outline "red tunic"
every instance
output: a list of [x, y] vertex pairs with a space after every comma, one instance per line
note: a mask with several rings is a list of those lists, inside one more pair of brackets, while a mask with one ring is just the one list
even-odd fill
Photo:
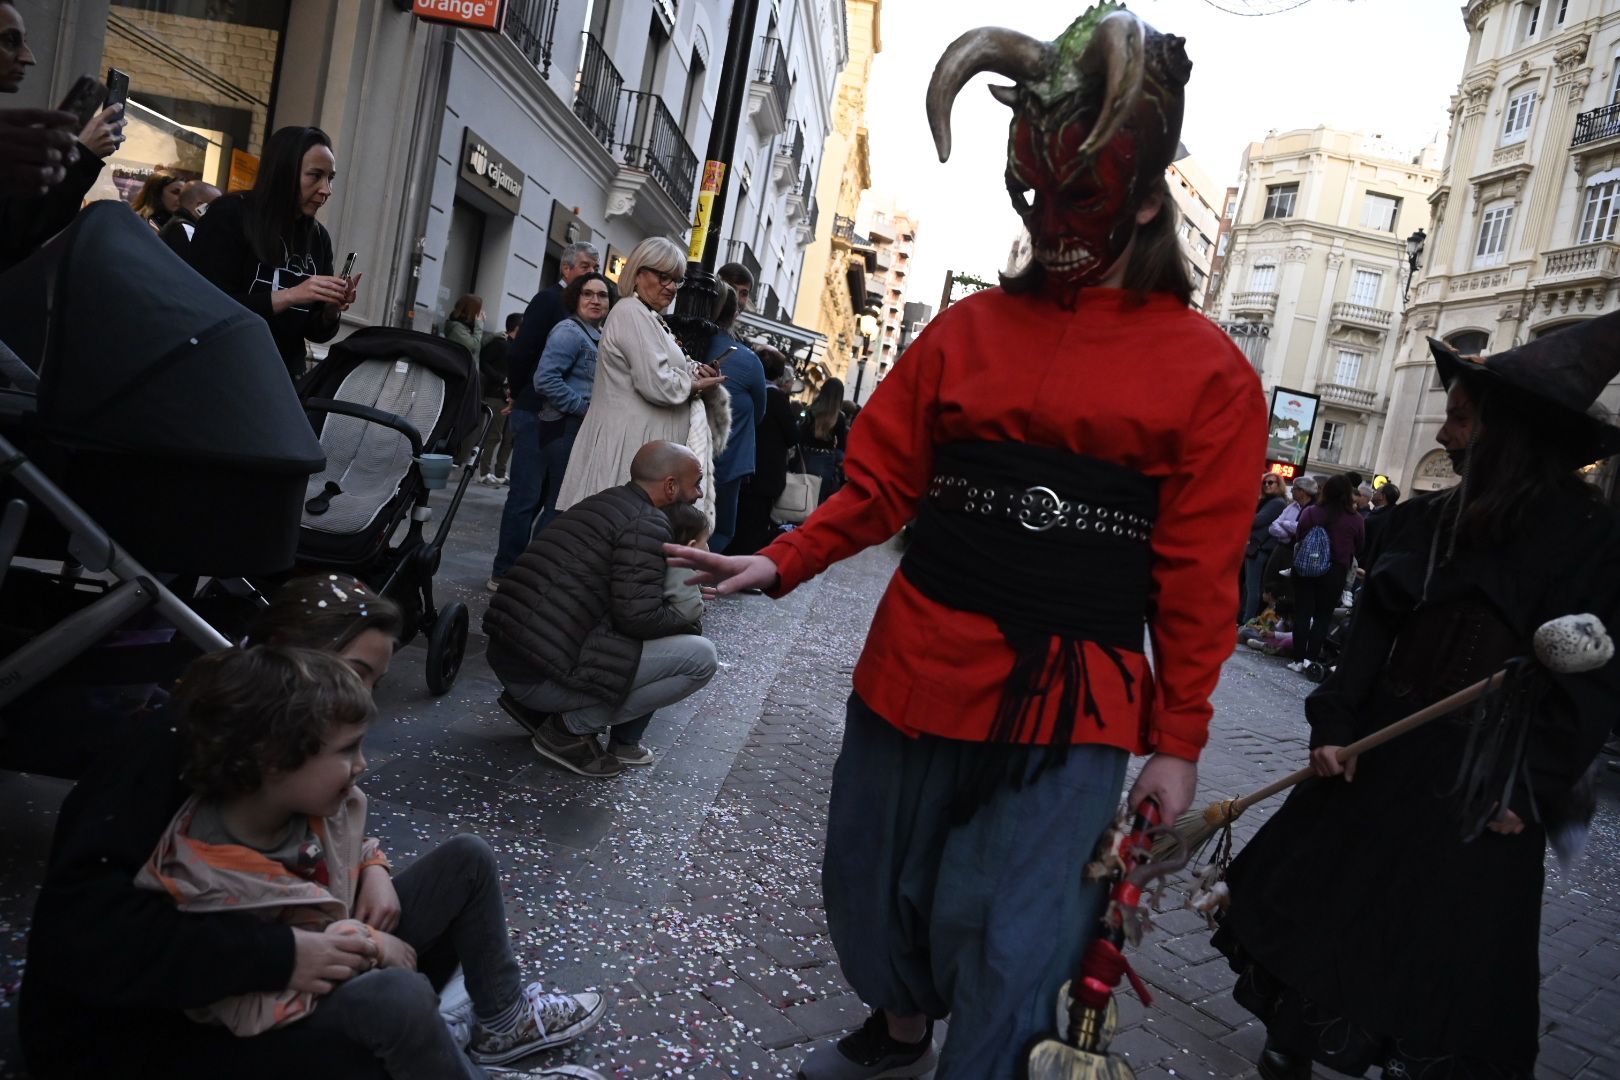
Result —
[[[1156, 674], [1142, 653], [1123, 654], [1136, 682], [1132, 694], [1113, 664], [1093, 652], [1089, 668], [1104, 724], [1077, 717], [1073, 739], [1196, 760], [1207, 738], [1211, 694], [1233, 645], [1239, 569], [1264, 456], [1266, 408], [1257, 375], [1237, 347], [1209, 320], [1162, 294], [1132, 308], [1120, 290], [1088, 289], [1073, 312], [1049, 302], [990, 289], [954, 305], [933, 321], [888, 374], [851, 430], [846, 468], [849, 482], [806, 522], [762, 551], [779, 567], [783, 594], [835, 562], [891, 537], [911, 519], [929, 487], [936, 445], [961, 440], [1015, 440], [1082, 453], [1125, 465], [1161, 481], [1149, 618]], [[992, 618], [943, 606], [924, 596], [898, 571], [880, 603], [854, 677], [854, 688], [870, 707], [902, 732], [985, 741], [1015, 656]], [[1051, 694], [1040, 730], [1049, 733], [1058, 695]]]

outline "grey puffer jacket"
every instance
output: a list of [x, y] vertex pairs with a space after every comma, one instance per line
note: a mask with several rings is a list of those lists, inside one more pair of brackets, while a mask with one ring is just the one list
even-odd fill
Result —
[[687, 621], [663, 598], [666, 561], [660, 546], [670, 539], [668, 520], [640, 487], [632, 483], [593, 494], [554, 519], [517, 560], [492, 599], [483, 625], [489, 638], [487, 657], [491, 667], [505, 684], [551, 682], [609, 704], [618, 704], [628, 694], [644, 641], [690, 630]]

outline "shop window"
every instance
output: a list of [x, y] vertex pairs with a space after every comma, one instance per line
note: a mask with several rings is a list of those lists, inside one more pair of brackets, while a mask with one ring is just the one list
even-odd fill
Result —
[[116, 67], [130, 75], [127, 140], [113, 157], [91, 197], [132, 199], [146, 179], [156, 171], [208, 181], [228, 191], [251, 186], [267, 131], [290, 0], [257, 0], [253, 3], [222, 4], [208, 0], [112, 0], [107, 17], [107, 34], [100, 70]]

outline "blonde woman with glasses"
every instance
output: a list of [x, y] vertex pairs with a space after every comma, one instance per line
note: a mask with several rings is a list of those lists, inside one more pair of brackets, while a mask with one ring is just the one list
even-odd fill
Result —
[[[724, 381], [713, 368], [689, 362], [663, 318], [685, 278], [686, 250], [666, 237], [654, 237], [637, 244], [617, 279], [622, 298], [609, 313], [600, 339], [589, 407], [570, 454], [556, 506], [559, 512], [600, 491], [627, 483], [631, 459], [644, 444], [660, 440], [686, 444], [689, 439], [693, 400]], [[703, 462], [705, 477], [712, 469], [712, 458]]]

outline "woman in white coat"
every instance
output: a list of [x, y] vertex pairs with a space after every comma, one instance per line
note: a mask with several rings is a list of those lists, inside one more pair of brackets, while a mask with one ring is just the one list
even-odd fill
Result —
[[[617, 279], [623, 298], [610, 312], [601, 337], [589, 409], [570, 455], [556, 509], [561, 511], [604, 489], [628, 483], [630, 460], [644, 444], [658, 439], [691, 445], [693, 403], [724, 381], [712, 368], [688, 361], [662, 316], [683, 283], [687, 252], [667, 237], [651, 237], [636, 246]], [[707, 485], [716, 446], [700, 453]], [[706, 398], [726, 398], [723, 390]]]

